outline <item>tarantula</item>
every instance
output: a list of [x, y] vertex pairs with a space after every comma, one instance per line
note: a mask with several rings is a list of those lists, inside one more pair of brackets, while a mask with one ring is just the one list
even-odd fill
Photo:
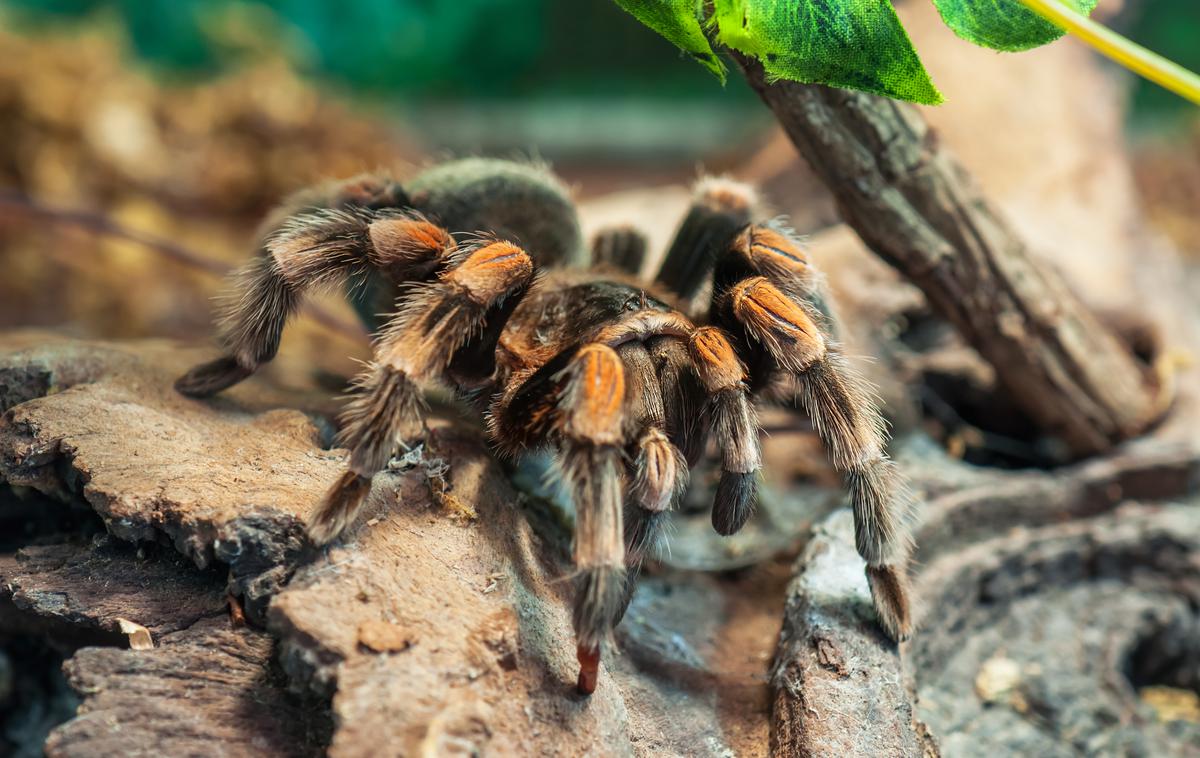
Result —
[[[578, 570], [574, 616], [581, 693], [596, 688], [601, 650], [627, 607], [642, 560], [655, 544], [664, 514], [680, 496], [711, 435], [720, 451], [721, 473], [712, 509], [712, 526], [724, 536], [737, 532], [752, 514], [761, 459], [754, 397], [792, 388], [845, 479], [874, 604], [885, 629], [897, 640], [909, 635], [907, 495], [894, 465], [885, 454], [885, 430], [869, 390], [849, 372], [834, 340], [818, 274], [791, 234], [780, 226], [752, 222], [754, 196], [743, 184], [703, 179], [654, 283], [635, 278], [647, 248], [644, 238], [627, 228], [600, 233], [588, 267], [573, 205], [559, 181], [536, 166], [472, 158], [435, 167], [404, 186], [384, 176], [362, 177], [299, 194], [267, 222], [259, 256], [242, 271], [220, 321], [225, 355], [188, 372], [175, 385], [185, 396], [209, 396], [249, 376], [276, 353], [285, 322], [311, 287], [347, 280], [357, 284], [359, 309], [389, 313], [374, 342], [374, 359], [361, 373], [342, 417], [339, 442], [350, 450], [348, 466], [321, 501], [307, 528], [319, 545], [336, 538], [357, 516], [375, 474], [385, 468], [401, 442], [422, 433], [422, 385], [443, 382], [485, 415], [492, 443], [507, 457], [545, 446], [556, 450], [557, 473], [575, 505], [574, 561]], [[707, 307], [691, 313], [708, 280]]]

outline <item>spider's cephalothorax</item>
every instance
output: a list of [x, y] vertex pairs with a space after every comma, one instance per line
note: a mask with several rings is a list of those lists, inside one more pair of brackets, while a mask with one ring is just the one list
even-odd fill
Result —
[[[328, 281], [371, 281], [372, 303], [386, 296], [394, 305], [375, 342], [374, 360], [357, 379], [355, 397], [344, 410], [339, 441], [351, 450], [347, 469], [326, 495], [308, 526], [315, 543], [332, 541], [354, 520], [377, 472], [382, 471], [403, 440], [421, 432], [421, 385], [449, 384], [487, 415], [491, 439], [505, 455], [548, 446], [556, 451], [558, 472], [576, 507], [574, 554], [578, 575], [575, 615], [581, 692], [596, 687], [601, 647], [625, 610], [641, 560], [657, 539], [657, 526], [684, 488], [711, 435], [721, 451], [721, 475], [712, 512], [713, 526], [722, 535], [737, 532], [752, 513], [760, 460], [754, 394], [792, 388], [845, 478], [855, 516], [857, 544], [883, 626], [897, 639], [911, 632], [906, 567], [909, 551], [905, 489], [884, 450], [886, 435], [871, 395], [848, 371], [833, 340], [818, 276], [794, 239], [779, 227], [752, 223], [753, 195], [743, 185], [704, 179], [654, 283], [635, 279], [646, 249], [643, 237], [627, 229], [601, 233], [593, 246], [593, 267], [587, 267], [574, 210], [557, 180], [535, 166], [474, 159], [441, 165], [403, 186], [381, 177], [360, 178], [300, 195], [274, 218], [263, 237], [262, 254], [245, 269], [221, 320], [225, 356], [192, 370], [176, 384], [185, 395], [206, 396], [235, 384], [275, 355], [284, 324], [305, 290]], [[706, 281], [713, 283], [706, 304], [693, 308]]]

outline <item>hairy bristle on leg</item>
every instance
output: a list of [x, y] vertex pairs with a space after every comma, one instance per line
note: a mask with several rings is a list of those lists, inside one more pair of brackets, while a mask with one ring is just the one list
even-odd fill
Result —
[[624, 510], [624, 533], [626, 544], [626, 558], [627, 568], [640, 566], [641, 562], [655, 550], [662, 535], [663, 528], [667, 520], [667, 513], [663, 511], [651, 511], [634, 504], [627, 504]]
[[212, 361], [196, 366], [177, 379], [174, 386], [179, 393], [194, 398], [202, 398], [214, 395], [236, 384], [252, 375], [253, 369], [243, 367], [233, 356], [223, 356]]
[[703, 454], [708, 437], [708, 430], [701, 418], [701, 411], [705, 404], [706, 394], [696, 374], [686, 341], [673, 335], [647, 339], [646, 347], [656, 366], [662, 396], [664, 412], [664, 428], [673, 445], [682, 453], [689, 468], [697, 463]]
[[316, 512], [308, 522], [308, 533], [314, 544], [323, 545], [331, 541], [344, 531], [355, 518], [371, 487], [371, 479], [349, 470], [343, 472], [331, 488], [327, 497], [327, 504]]
[[404, 374], [385, 366], [373, 365], [358, 379], [354, 398], [346, 407], [341, 417], [342, 427], [337, 440], [352, 450], [348, 469], [330, 488], [320, 506], [309, 521], [309, 534], [315, 544], [324, 544], [336, 538], [357, 516], [369, 491], [373, 474], [385, 468], [403, 433], [412, 433], [421, 414], [422, 402], [419, 388]]
[[[908, 522], [912, 502], [902, 476], [885, 454], [886, 432], [872, 392], [846, 364], [839, 349], [826, 333], [828, 317], [808, 299], [817, 293], [816, 276], [805, 257], [788, 237], [777, 231], [752, 227], [737, 240], [722, 264], [725, 273], [740, 271], [750, 274], [728, 283], [713, 299], [714, 319], [732, 329], [740, 326], [747, 338], [738, 344], [759, 372], [792, 376], [799, 384], [799, 401], [809, 415], [836, 468], [843, 472], [854, 515], [857, 548], [871, 570], [872, 590], [883, 625], [893, 636], [909, 633], [910, 617], [904, 571], [911, 547]], [[895, 581], [883, 583], [877, 570], [887, 566]], [[758, 376], [758, 385], [767, 386], [774, 376]]]
[[[626, 569], [625, 580], [618, 609], [614, 616], [613, 621], [614, 626], [618, 625], [623, 619], [635, 595], [640, 578], [643, 563], [639, 561], [628, 565]], [[654, 514], [657, 516], [662, 514]]]
[[[679, 390], [677, 385], [661, 386], [657, 362], [647, 346], [640, 341], [631, 341], [617, 348], [627, 372], [629, 402], [627, 424], [629, 429], [637, 430], [630, 446], [627, 465], [628, 495], [624, 511], [627, 576], [621, 609], [613, 623], [619, 621], [633, 596], [643, 560], [656, 549], [667, 512], [686, 488], [689, 471], [684, 455], [672, 442], [665, 431], [666, 415], [666, 393]], [[677, 339], [674, 344], [683, 347]]]
[[640, 340], [633, 340], [618, 346], [617, 351], [626, 371], [628, 405], [626, 412], [627, 425], [634, 436], [630, 451], [631, 465], [630, 495], [633, 502], [649, 511], [661, 511], [667, 509], [686, 486], [687, 467], [682, 455], [669, 439], [664, 429], [666, 414], [663, 395], [654, 360], [646, 346]]
[[905, 481], [895, 464], [886, 455], [883, 448], [885, 436], [883, 423], [869, 393], [851, 371], [843, 365], [840, 354], [832, 351], [826, 358], [799, 375], [800, 401], [812, 419], [837, 468], [843, 471], [855, 516], [857, 549], [869, 564], [876, 565], [903, 560], [910, 550], [909, 522], [911, 518], [912, 500]]
[[426, 276], [456, 246], [447, 232], [415, 214], [373, 211], [351, 205], [341, 209], [310, 210], [287, 216], [263, 240], [261, 254], [237, 272], [219, 307], [218, 330], [226, 355], [221, 359], [191, 370], [175, 384], [180, 393], [196, 397], [214, 394], [246, 378], [277, 354], [284, 326], [296, 312], [306, 291], [350, 279], [361, 279], [370, 267], [397, 281]]
[[228, 353], [217, 360], [195, 367], [177, 380], [175, 387], [180, 393], [193, 397], [203, 397], [218, 393], [252, 375], [261, 363], [271, 360], [277, 352], [285, 323], [299, 306], [299, 295], [279, 270], [270, 256], [260, 256], [234, 274], [230, 291], [222, 298], [219, 320], [220, 339]]
[[[903, 570], [910, 548], [908, 519], [912, 502], [902, 477], [884, 452], [886, 433], [871, 393], [846, 365], [837, 347], [829, 344], [817, 325], [817, 319], [791, 297], [775, 287], [764, 277], [752, 277], [730, 288], [729, 300], [732, 313], [755, 341], [772, 356], [779, 366], [797, 378], [800, 387], [799, 400], [809, 415], [834, 464], [844, 475], [855, 519], [857, 549], [871, 568], [896, 564]], [[892, 623], [910, 618], [906, 607], [880, 607], [881, 618], [891, 633], [908, 630]], [[883, 593], [874, 593], [878, 602], [907, 603], [907, 592]]]
[[885, 436], [883, 425], [870, 394], [850, 371], [841, 366], [841, 354], [834, 351], [799, 375], [801, 401], [830, 453], [835, 466], [843, 471], [854, 515], [856, 548], [867, 563], [873, 598], [883, 626], [895, 639], [903, 639], [911, 633], [911, 616], [907, 578], [907, 563], [911, 548], [910, 526], [912, 499], [906, 483], [897, 466], [886, 455], [883, 448]]
[[693, 202], [677, 231], [656, 278], [658, 282], [678, 295], [685, 302], [691, 301], [698, 294], [711, 271], [717, 256], [727, 248], [740, 229], [749, 223], [757, 198], [752, 187], [726, 179], [707, 177], [697, 182], [694, 188]]
[[758, 472], [761, 464], [757, 417], [752, 406], [744, 392], [734, 389], [727, 389], [719, 392], [713, 397], [710, 409], [715, 436], [722, 446], [722, 472], [712, 510], [712, 525], [718, 533], [727, 536], [735, 533], [741, 529], [754, 511]]
[[902, 641], [911, 636], [913, 626], [911, 609], [910, 582], [906, 564], [893, 565], [867, 566], [866, 573], [873, 601], [882, 624], [892, 638], [897, 641]]
[[754, 512], [757, 490], [757, 474], [729, 471], [722, 472], [714, 499], [712, 514], [712, 524], [715, 531], [725, 537], [739, 532]]
[[661, 428], [651, 426], [644, 429], [635, 444], [636, 456], [633, 462], [633, 478], [630, 490], [631, 497], [641, 508], [653, 512], [661, 512], [669, 509], [674, 500], [687, 488], [688, 468], [682, 454], [669, 440]]
[[794, 300], [776, 287], [764, 277], [753, 277], [733, 285], [728, 296], [734, 318], [745, 327], [746, 331], [757, 341], [786, 369], [794, 373], [803, 371], [823, 357], [826, 351], [825, 340], [812, 316]]

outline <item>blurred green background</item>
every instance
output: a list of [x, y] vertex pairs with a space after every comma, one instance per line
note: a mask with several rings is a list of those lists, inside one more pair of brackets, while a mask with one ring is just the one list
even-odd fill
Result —
[[164, 81], [195, 82], [239, 68], [271, 55], [281, 56], [300, 74], [330, 91], [395, 108], [419, 131], [432, 132], [450, 150], [491, 150], [531, 144], [549, 155], [575, 150], [623, 152], [633, 149], [666, 160], [743, 139], [766, 119], [755, 108], [751, 119], [704, 105], [753, 101], [753, 96], [741, 81], [726, 88], [608, 0], [362, 0], [335, 3], [311, 0], [3, 0], [14, 28], [33, 33], [70, 25], [107, 25], [126, 39], [129, 52]]
[[610, 93], [659, 93], [664, 86], [677, 95], [711, 92], [712, 80], [662, 44], [661, 39], [633, 22], [609, 0], [362, 0], [335, 3], [315, 0], [6, 0], [0, 6], [16, 12], [14, 19], [29, 26], [94, 19], [98, 13], [111, 17], [123, 28], [136, 55], [163, 71], [186, 76], [211, 75], [238, 63], [239, 56], [265, 46], [278, 46], [301, 71], [359, 92], [495, 99], [596, 89]]
[[[484, 100], [539, 99], [578, 94], [738, 100], [749, 95], [738, 83], [723, 91], [691, 61], [675, 53], [661, 38], [632, 21], [609, 0], [361, 0], [333, 3], [320, 0], [0, 0], [9, 22], [26, 31], [57, 24], [92, 22], [104, 16], [125, 32], [132, 52], [163, 75], [191, 79], [220, 73], [269, 47], [280, 50], [298, 70], [317, 80], [363, 96], [466, 98]], [[1116, 25], [1132, 39], [1193, 70], [1200, 70], [1200, 4], [1192, 0], [1131, 0], [1123, 4]], [[1185, 112], [1184, 102], [1145, 82], [1134, 84], [1135, 112], [1159, 115]]]

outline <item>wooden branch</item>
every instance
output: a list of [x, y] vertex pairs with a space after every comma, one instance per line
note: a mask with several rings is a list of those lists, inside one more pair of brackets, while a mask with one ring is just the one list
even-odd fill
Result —
[[1072, 293], [1054, 271], [1032, 259], [1028, 249], [953, 156], [939, 142], [919, 112], [910, 105], [867, 94], [787, 81], [768, 82], [759, 63], [734, 53], [750, 84], [774, 113], [799, 152], [834, 194], [842, 215], [867, 246], [922, 290], [934, 311], [954, 325], [968, 343], [993, 365], [1002, 385], [1045, 432], [1061, 438], [1071, 459], [1098, 453], [1145, 430], [1164, 411], [1170, 396], [1119, 340]]

